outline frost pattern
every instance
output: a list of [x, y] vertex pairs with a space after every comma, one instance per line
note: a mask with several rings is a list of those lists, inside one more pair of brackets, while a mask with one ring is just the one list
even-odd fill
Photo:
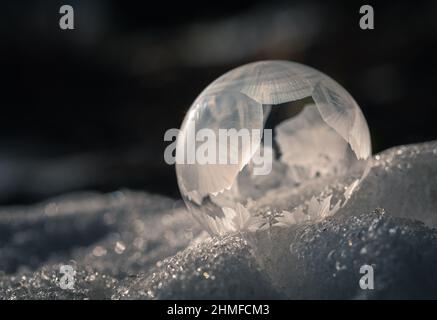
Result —
[[[345, 89], [329, 77], [310, 67], [287, 61], [262, 61], [245, 65], [230, 71], [211, 83], [195, 100], [183, 122], [177, 144], [177, 156], [187, 147], [185, 139], [194, 125], [198, 131], [202, 128], [219, 129], [263, 129], [269, 115], [277, 105], [311, 97], [315, 103], [306, 106], [298, 115], [284, 121], [276, 127], [276, 138], [281, 154], [280, 161], [274, 161], [272, 173], [266, 177], [252, 175], [252, 152], [240, 145], [232, 151], [242, 155], [239, 163], [234, 165], [210, 164], [176, 164], [178, 182], [183, 198], [194, 218], [211, 234], [219, 235], [274, 226], [279, 219], [280, 223], [288, 223], [332, 215], [345, 201], [332, 204], [329, 195], [317, 196], [328, 178], [343, 175], [361, 160], [366, 160], [371, 154], [370, 136], [366, 121], [358, 105]], [[304, 199], [296, 199], [281, 210], [273, 209], [268, 217], [261, 217], [258, 212], [263, 201], [268, 203], [268, 194], [296, 188], [305, 193]], [[357, 181], [351, 183], [344, 198], [348, 199], [359, 183], [359, 176]], [[263, 151], [274, 152], [269, 146], [263, 146], [260, 139], [256, 147]], [[287, 212], [292, 212], [293, 217], [288, 217]], [[306, 219], [300, 218], [303, 213]]]

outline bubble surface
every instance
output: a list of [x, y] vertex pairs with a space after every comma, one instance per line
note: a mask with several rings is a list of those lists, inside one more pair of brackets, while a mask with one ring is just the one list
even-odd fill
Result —
[[[312, 68], [297, 63], [285, 61], [261, 61], [241, 66], [228, 72], [211, 83], [196, 99], [187, 113], [178, 136], [176, 152], [176, 168], [179, 187], [184, 201], [195, 219], [211, 234], [223, 234], [247, 230], [257, 230], [270, 223], [278, 223], [278, 218], [298, 222], [313, 216], [332, 214], [345, 199], [334, 204], [327, 200], [313, 198], [329, 180], [352, 171], [365, 171], [363, 163], [371, 154], [370, 134], [366, 121], [358, 105], [347, 91], [331, 78]], [[269, 222], [257, 214], [265, 203], [262, 199], [271, 193], [289, 192], [288, 203], [269, 204], [272, 208]], [[354, 180], [348, 193], [352, 192], [358, 182]], [[306, 196], [292, 198], [292, 193]]]

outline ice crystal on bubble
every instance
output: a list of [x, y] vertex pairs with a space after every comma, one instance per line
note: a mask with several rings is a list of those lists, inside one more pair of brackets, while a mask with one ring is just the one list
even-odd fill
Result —
[[[331, 215], [346, 202], [359, 182], [365, 167], [364, 163], [371, 153], [370, 136], [366, 121], [359, 107], [349, 93], [331, 78], [312, 68], [296, 63], [284, 61], [261, 61], [242, 66], [228, 72], [213, 82], [196, 98], [185, 118], [178, 137], [176, 153], [176, 167], [179, 187], [183, 198], [194, 218], [211, 234], [223, 234], [260, 228], [267, 223], [258, 213], [265, 203], [272, 206], [271, 195], [276, 193], [305, 194], [304, 198], [295, 197], [294, 201], [273, 204], [269, 224], [286, 224]], [[341, 176], [352, 170], [360, 173], [346, 191], [343, 199], [331, 204], [331, 197], [316, 199], [322, 187], [334, 177]], [[215, 139], [216, 147], [212, 155], [213, 162], [186, 161], [207, 139]], [[263, 157], [271, 169], [259, 175], [255, 170], [259, 163], [255, 159], [256, 153]], [[228, 146], [229, 139], [219, 139], [222, 129], [232, 132], [238, 138]], [[213, 132], [208, 137], [204, 136], [202, 142], [190, 140], [205, 128]], [[275, 142], [271, 144], [266, 130], [273, 128]], [[249, 143], [237, 134], [245, 130], [249, 135]], [[232, 157], [239, 161], [231, 162]]]

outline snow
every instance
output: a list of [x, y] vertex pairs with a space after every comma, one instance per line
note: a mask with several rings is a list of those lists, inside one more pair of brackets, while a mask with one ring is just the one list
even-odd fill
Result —
[[[354, 183], [357, 177], [351, 176], [326, 181], [317, 197], [295, 194], [285, 191], [264, 196], [263, 204], [253, 204], [261, 214], [278, 223], [267, 224], [256, 232], [210, 237], [192, 220], [180, 201], [146, 193], [123, 190], [109, 194], [83, 193], [68, 195], [33, 206], [0, 209], [0, 299], [147, 299], [276, 298], [280, 299], [333, 298], [359, 299], [372, 298], [437, 298], [437, 185], [437, 141], [393, 148], [373, 157], [368, 171], [359, 185]], [[314, 219], [288, 221], [293, 208], [275, 213], [274, 207], [276, 203], [298, 202], [301, 200], [310, 204], [312, 212], [325, 212]], [[362, 290], [359, 286], [360, 275], [359, 268], [364, 264], [373, 265], [375, 275], [375, 290]], [[73, 265], [76, 271], [74, 289], [60, 289], [60, 265]], [[237, 226], [245, 223], [244, 212], [230, 212]], [[343, 206], [335, 208], [339, 200]]]

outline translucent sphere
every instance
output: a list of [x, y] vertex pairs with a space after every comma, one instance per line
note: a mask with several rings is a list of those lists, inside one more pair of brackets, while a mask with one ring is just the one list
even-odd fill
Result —
[[[354, 168], [363, 168], [360, 164], [371, 155], [371, 146], [368, 126], [360, 108], [348, 92], [332, 79], [316, 70], [298, 63], [283, 61], [261, 61], [242, 66], [228, 72], [211, 83], [196, 99], [187, 113], [178, 136], [176, 151], [176, 167], [178, 183], [182, 197], [193, 216], [210, 234], [222, 234], [247, 230], [252, 230], [283, 221], [299, 221], [314, 215], [315, 206], [322, 214], [333, 212], [335, 205], [314, 199], [324, 185], [344, 175]], [[354, 181], [349, 188], [354, 188], [359, 181]], [[275, 219], [266, 220], [266, 213]], [[337, 207], [343, 203], [339, 200]]]

